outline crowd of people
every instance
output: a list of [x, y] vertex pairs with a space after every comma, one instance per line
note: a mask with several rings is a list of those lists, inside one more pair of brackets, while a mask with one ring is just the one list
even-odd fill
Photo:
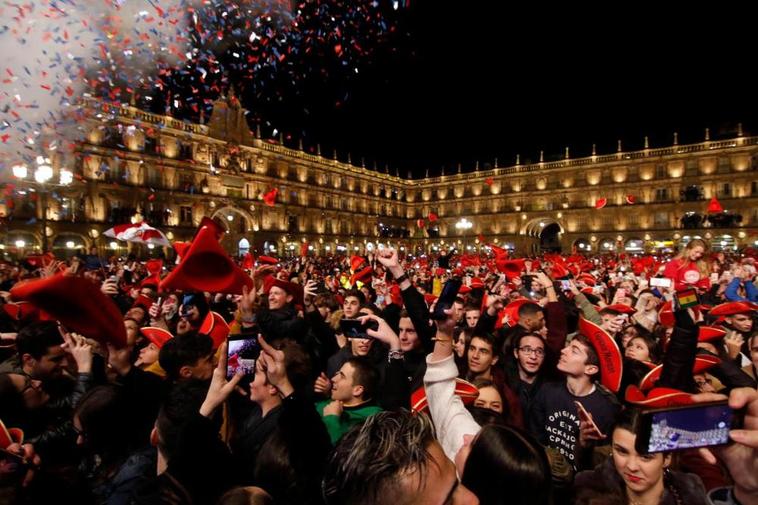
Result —
[[[42, 255], [0, 264], [0, 503], [154, 504], [561, 504], [758, 504], [758, 331], [758, 281], [754, 256], [710, 252], [707, 242], [692, 239], [675, 256], [546, 254], [518, 259], [492, 245], [490, 253], [407, 256], [387, 247], [365, 256], [326, 256], [280, 259], [263, 256], [233, 261], [221, 250], [211, 224], [204, 224], [177, 263], [91, 254], [65, 261]], [[727, 445], [647, 453], [638, 439], [647, 410], [688, 407], [723, 401], [745, 420], [732, 428]], [[246, 368], [230, 344], [242, 339], [256, 352]]]

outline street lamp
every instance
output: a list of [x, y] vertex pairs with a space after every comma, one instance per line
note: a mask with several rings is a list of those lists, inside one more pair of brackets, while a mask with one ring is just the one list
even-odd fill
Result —
[[455, 225], [456, 229], [464, 231], [471, 229], [473, 227], [473, 223], [469, 221], [465, 218], [461, 218]]
[[463, 233], [464, 237], [465, 238], [466, 238], [466, 234], [473, 226], [473, 222], [469, 221], [464, 217], [459, 220], [455, 225], [456, 229]]
[[[36, 161], [37, 167], [34, 173], [34, 180], [39, 184], [40, 203], [42, 211], [42, 253], [48, 252], [47, 233], [47, 193], [46, 184], [53, 178], [54, 172], [51, 161], [48, 157], [42, 156], [37, 156]], [[18, 179], [23, 180], [28, 177], [28, 167], [24, 164], [17, 164], [12, 167], [12, 174]], [[59, 172], [59, 185], [66, 186], [70, 185], [73, 181], [73, 172], [62, 168]]]

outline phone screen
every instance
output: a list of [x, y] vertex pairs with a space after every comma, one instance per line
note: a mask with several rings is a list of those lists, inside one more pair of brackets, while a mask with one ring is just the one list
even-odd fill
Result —
[[378, 322], [371, 320], [369, 320], [363, 325], [359, 319], [340, 319], [340, 328], [345, 336], [348, 338], [359, 338], [364, 339], [373, 338], [365, 331], [368, 329], [378, 330]]
[[260, 346], [257, 339], [257, 334], [242, 334], [229, 336], [227, 352], [227, 378], [230, 379], [236, 374], [239, 369], [243, 370], [245, 375], [254, 375], [255, 371], [256, 362], [260, 354]]
[[462, 281], [457, 278], [452, 278], [447, 280], [444, 285], [441, 293], [436, 303], [434, 311], [431, 315], [431, 318], [435, 320], [444, 320], [448, 317], [444, 311], [451, 308], [455, 300], [462, 285]]
[[729, 431], [739, 425], [736, 415], [725, 402], [689, 406], [685, 408], [679, 407], [671, 409], [660, 409], [644, 412], [636, 444], [639, 451], [647, 453], [696, 448], [727, 444], [729, 440]]
[[561, 286], [562, 290], [567, 291], [568, 291], [571, 289], [570, 282], [569, 280], [561, 280]]

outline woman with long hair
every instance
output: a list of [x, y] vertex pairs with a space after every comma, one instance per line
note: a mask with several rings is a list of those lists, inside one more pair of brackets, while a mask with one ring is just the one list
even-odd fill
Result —
[[694, 287], [701, 291], [707, 291], [710, 287], [710, 267], [708, 263], [704, 258], [709, 250], [709, 245], [703, 239], [694, 239], [687, 243], [680, 253], [667, 263], [664, 270], [664, 276], [673, 280], [675, 290], [682, 290], [687, 288]]
[[644, 454], [638, 453], [635, 447], [636, 437], [636, 425], [639, 419], [639, 411], [634, 408], [623, 411], [618, 422], [612, 432], [611, 457], [593, 470], [579, 473], [576, 477], [574, 485], [574, 505], [585, 505], [600, 503], [611, 505], [705, 505], [709, 503], [702, 483], [699, 477], [693, 474], [671, 471], [672, 455], [669, 453], [654, 453]]

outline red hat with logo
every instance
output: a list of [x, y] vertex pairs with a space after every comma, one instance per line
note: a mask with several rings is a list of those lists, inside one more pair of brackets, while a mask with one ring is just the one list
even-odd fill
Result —
[[601, 327], [580, 316], [579, 325], [579, 332], [588, 339], [597, 354], [600, 361], [600, 369], [601, 383], [611, 391], [616, 392], [620, 389], [622, 377], [622, 355], [615, 340]]
[[14, 300], [29, 302], [59, 321], [68, 330], [105, 343], [110, 343], [119, 348], [126, 345], [126, 334], [122, 315], [113, 300], [101, 292], [98, 286], [83, 277], [75, 277], [59, 274], [44, 279], [34, 280], [18, 284], [11, 289], [11, 295]]

